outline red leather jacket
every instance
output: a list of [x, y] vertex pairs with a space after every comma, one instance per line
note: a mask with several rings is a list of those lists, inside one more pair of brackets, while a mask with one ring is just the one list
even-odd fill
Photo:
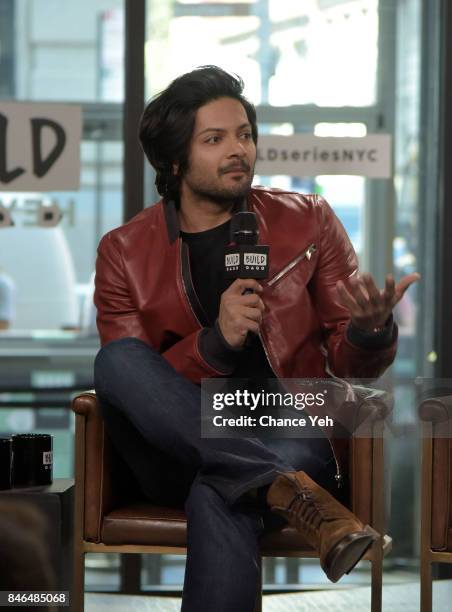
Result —
[[[261, 243], [270, 246], [270, 271], [268, 280], [262, 282], [264, 288], [262, 298], [267, 307], [261, 326], [261, 340], [273, 371], [280, 378], [327, 377], [327, 362], [330, 370], [337, 377], [370, 378], [378, 377], [393, 361], [396, 350], [397, 326], [391, 327], [392, 343], [384, 348], [370, 348], [350, 326], [348, 312], [337, 302], [335, 284], [340, 279], [345, 280], [357, 271], [356, 255], [342, 225], [326, 201], [318, 195], [305, 195], [268, 188], [252, 188], [247, 200], [248, 208], [257, 214]], [[100, 242], [96, 270], [95, 303], [98, 310], [97, 322], [102, 344], [118, 338], [130, 336], [139, 338], [154, 347], [181, 374], [197, 384], [204, 377], [227, 376], [233, 370], [221, 356], [218, 340], [212, 341], [213, 328], [204, 326], [202, 312], [191, 279], [188, 247], [179, 236], [178, 216], [173, 202], [161, 202], [142, 211], [126, 224], [107, 233]]]

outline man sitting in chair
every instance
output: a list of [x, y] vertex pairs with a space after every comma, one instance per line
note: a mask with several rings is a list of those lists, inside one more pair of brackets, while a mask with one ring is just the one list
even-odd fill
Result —
[[[356, 254], [341, 224], [323, 197], [251, 186], [256, 158], [257, 129], [255, 108], [243, 95], [243, 81], [214, 66], [205, 66], [178, 77], [146, 107], [141, 120], [140, 139], [147, 158], [156, 172], [156, 185], [163, 199], [103, 237], [98, 248], [95, 296], [102, 347], [95, 361], [95, 384], [108, 433], [147, 496], [155, 503], [184, 502], [187, 518], [187, 554], [182, 611], [253, 612], [258, 581], [259, 537], [264, 529], [262, 514], [274, 512], [295, 527], [320, 554], [321, 565], [329, 579], [336, 582], [360, 560], [379, 534], [358, 519], [325, 489], [334, 490], [338, 465], [329, 440], [325, 436], [299, 439], [201, 438], [200, 379], [214, 377], [269, 378], [353, 377], [376, 378], [392, 363], [396, 350], [397, 329], [391, 311], [418, 274], [407, 275], [397, 285], [389, 275], [381, 291], [369, 274], [358, 275]], [[271, 256], [270, 277], [278, 282], [223, 278], [224, 255], [237, 202], [245, 202], [248, 210], [256, 214], [262, 244], [269, 244]]]

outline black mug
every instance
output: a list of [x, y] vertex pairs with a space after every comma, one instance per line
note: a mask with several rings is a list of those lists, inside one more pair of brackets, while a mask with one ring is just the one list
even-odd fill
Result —
[[11, 438], [0, 438], [0, 490], [5, 489], [11, 489], [11, 480], [12, 458], [12, 442]]
[[53, 439], [51, 435], [45, 434], [29, 434], [20, 434], [12, 436], [12, 487], [25, 486], [33, 486], [48, 485], [52, 483], [53, 479]]

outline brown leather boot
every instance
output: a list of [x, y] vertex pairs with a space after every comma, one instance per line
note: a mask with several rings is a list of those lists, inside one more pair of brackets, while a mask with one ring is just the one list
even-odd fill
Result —
[[337, 582], [344, 574], [350, 572], [374, 541], [381, 536], [369, 526], [365, 526], [358, 518], [315, 482], [303, 471], [282, 473], [273, 481], [267, 493], [267, 502], [272, 511], [281, 515], [300, 532], [309, 544], [319, 552], [321, 567], [332, 582]]

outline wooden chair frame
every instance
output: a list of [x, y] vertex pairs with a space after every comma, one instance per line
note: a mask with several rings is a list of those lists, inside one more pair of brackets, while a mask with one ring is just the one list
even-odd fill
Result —
[[[420, 549], [421, 575], [420, 606], [421, 612], [432, 612], [432, 563], [452, 563], [452, 552], [435, 550], [432, 547], [432, 504], [433, 488], [432, 484], [434, 465], [434, 450], [435, 438], [433, 421], [423, 420], [422, 425], [421, 493], [421, 534]], [[442, 439], [445, 433], [443, 429], [441, 435]], [[449, 465], [452, 458], [448, 457]], [[443, 466], [446, 471], [449, 466]], [[428, 402], [424, 402], [425, 407]]]

